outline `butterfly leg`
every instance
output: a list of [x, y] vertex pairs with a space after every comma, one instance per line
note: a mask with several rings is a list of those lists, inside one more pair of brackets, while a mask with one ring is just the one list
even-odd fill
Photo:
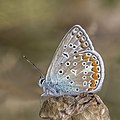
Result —
[[49, 91], [47, 90], [45, 90], [45, 94], [44, 92], [41, 96], [48, 96], [49, 95]]
[[[44, 91], [44, 93], [40, 96], [50, 96], [48, 95], [54, 96], [56, 94], [51, 91], [45, 88]], [[57, 92], [56, 95], [57, 97]]]
[[50, 95], [50, 93], [47, 87], [45, 86], [43, 86], [43, 89], [44, 93], [40, 96], [46, 96]]

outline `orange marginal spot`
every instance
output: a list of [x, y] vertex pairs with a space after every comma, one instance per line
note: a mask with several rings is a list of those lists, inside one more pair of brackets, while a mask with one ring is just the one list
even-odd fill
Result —
[[99, 78], [99, 75], [95, 73], [93, 73], [92, 78], [96, 79], [95, 80]]
[[95, 61], [93, 61], [92, 64], [92, 66], [98, 66], [97, 62]]
[[86, 54], [83, 54], [82, 59], [86, 59], [89, 58]]
[[89, 60], [92, 61], [94, 61], [94, 58], [91, 56]]
[[95, 87], [95, 83], [96, 85], [95, 80], [91, 80], [91, 84], [90, 85], [92, 88]]
[[92, 70], [94, 72], [98, 72], [98, 68], [97, 67], [93, 67]]

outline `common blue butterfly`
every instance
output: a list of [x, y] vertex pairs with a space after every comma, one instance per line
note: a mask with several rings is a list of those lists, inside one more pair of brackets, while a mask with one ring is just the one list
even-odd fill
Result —
[[57, 49], [54, 55], [51, 63], [48, 69], [47, 74], [45, 78], [43, 76], [39, 81], [39, 86], [43, 87], [44, 92], [43, 96], [51, 95], [55, 96], [70, 95], [77, 95], [84, 92], [87, 93], [94, 93], [100, 90], [102, 86], [104, 79], [104, 64], [102, 59], [99, 53], [95, 51], [95, 50], [89, 37], [85, 31], [81, 26], [77, 25], [75, 25], [69, 30], [62, 40]]

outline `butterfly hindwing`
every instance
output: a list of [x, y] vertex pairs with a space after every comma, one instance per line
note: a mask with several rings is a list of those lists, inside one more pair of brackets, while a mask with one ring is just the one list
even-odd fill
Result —
[[[63, 90], [64, 95], [65, 93], [71, 95], [79, 94], [83, 92], [94, 92], [98, 91], [101, 87], [104, 77], [104, 68], [102, 59], [100, 55], [95, 51], [84, 51], [71, 56], [60, 68], [59, 71], [55, 71], [55, 73], [57, 77], [58, 81], [58, 85], [60, 85], [60, 89]], [[62, 73], [60, 72], [61, 70], [62, 72]]]

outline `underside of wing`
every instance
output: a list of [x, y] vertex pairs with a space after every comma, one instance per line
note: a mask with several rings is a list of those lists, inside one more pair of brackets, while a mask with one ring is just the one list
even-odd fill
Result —
[[76, 95], [84, 92], [91, 93], [98, 91], [101, 87], [103, 82], [104, 76], [104, 67], [102, 59], [100, 55], [95, 51], [83, 51], [85, 52], [80, 52], [72, 55], [69, 59], [64, 62], [63, 65], [54, 71], [54, 79], [56, 79], [56, 81], [53, 81], [52, 84], [56, 86], [53, 86], [52, 89], [56, 89], [57, 90], [59, 95]]
[[51, 81], [53, 82], [57, 82], [55, 72], [57, 70], [59, 70], [63, 63], [71, 57], [69, 56], [73, 56], [72, 55], [77, 53], [80, 52], [88, 50], [94, 50], [94, 48], [90, 39], [85, 31], [81, 26], [77, 25], [76, 25], [72, 27], [67, 33], [62, 40], [56, 51], [54, 55], [51, 63], [48, 70], [46, 77], [46, 81], [52, 80]]

